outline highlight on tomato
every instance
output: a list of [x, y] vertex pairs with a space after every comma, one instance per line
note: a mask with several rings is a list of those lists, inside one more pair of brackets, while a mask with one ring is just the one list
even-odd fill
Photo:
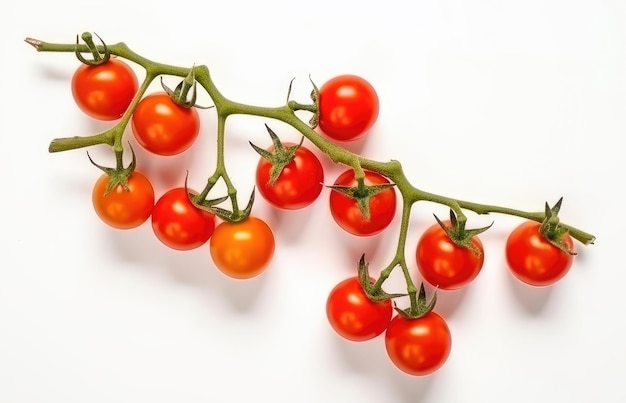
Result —
[[451, 336], [449, 328], [446, 322], [438, 313], [431, 311], [421, 317], [415, 319], [397, 315], [392, 319], [385, 333], [385, 345], [388, 356], [396, 367], [407, 374], [417, 376], [423, 376], [431, 374], [441, 368], [448, 359], [451, 349]]
[[95, 65], [83, 64], [77, 68], [72, 78], [71, 84], [72, 94], [77, 106], [86, 114], [94, 119], [106, 121], [119, 119], [129, 106], [138, 89], [138, 81], [135, 73], [129, 65], [122, 61], [111, 57], [108, 61]]
[[[295, 210], [303, 208], [314, 202], [322, 192], [324, 177], [324, 171], [321, 163], [315, 154], [307, 148], [301, 145], [296, 149], [293, 159], [283, 167], [274, 183], [270, 183], [273, 166], [272, 162], [265, 158], [261, 157], [256, 168], [256, 185], [259, 192], [266, 201], [275, 207], [288, 210]], [[282, 144], [285, 149], [296, 145], [292, 143]], [[267, 151], [271, 153], [275, 152], [275, 147], [271, 146]]]
[[215, 216], [210, 212], [197, 208], [190, 200], [188, 192], [194, 192], [184, 188], [174, 188], [162, 195], [154, 206], [152, 214], [152, 227], [155, 234], [162, 243], [175, 250], [192, 250], [205, 244], [214, 232], [215, 226]]
[[370, 340], [383, 333], [391, 320], [393, 309], [391, 300], [387, 299], [380, 302], [374, 302], [366, 295], [357, 277], [352, 277], [342, 281], [333, 288], [328, 297], [326, 305], [326, 312], [329, 323], [336, 333], [347, 340], [358, 342]]
[[[332, 189], [330, 193], [330, 210], [334, 219], [339, 226], [346, 231], [354, 235], [361, 236], [372, 236], [378, 234], [390, 225], [396, 213], [396, 195], [394, 187], [389, 187], [371, 196], [369, 200], [369, 219], [363, 215], [356, 199]], [[373, 171], [366, 170], [364, 182], [366, 186], [383, 185], [390, 184], [389, 180], [384, 176]], [[334, 184], [339, 186], [352, 187], [358, 186], [352, 169], [348, 169], [338, 176]]]
[[134, 135], [138, 143], [146, 150], [157, 155], [170, 156], [182, 153], [191, 147], [197, 139], [200, 128], [200, 117], [195, 107], [184, 107], [178, 104], [165, 92], [158, 92], [146, 96], [139, 103], [133, 114], [131, 124]]
[[[532, 221], [525, 221], [513, 230], [507, 240], [505, 249], [506, 259], [511, 273], [518, 279], [527, 284], [540, 287], [552, 285], [565, 276], [571, 267], [574, 259], [573, 255], [568, 253], [549, 242], [540, 232], [540, 223]], [[573, 251], [573, 241], [570, 235], [566, 233], [562, 240], [569, 249]]]
[[361, 138], [376, 122], [379, 112], [379, 98], [373, 86], [364, 78], [354, 75], [342, 75], [333, 78], [325, 83], [319, 90], [319, 128], [329, 138], [340, 141], [351, 141]]
[[[416, 259], [418, 270], [422, 278], [430, 284], [444, 290], [454, 290], [462, 288], [471, 283], [478, 275], [482, 268], [484, 261], [484, 247], [478, 236], [473, 236], [470, 241], [473, 246], [474, 250], [455, 243], [439, 223], [435, 223], [424, 232], [417, 243], [416, 252]], [[444, 221], [445, 226], [450, 226], [450, 221]]]
[[154, 191], [151, 183], [144, 174], [134, 169], [128, 178], [127, 184], [125, 189], [121, 184], [117, 184], [111, 191], [107, 193], [107, 189], [110, 178], [108, 174], [103, 174], [99, 177], [94, 186], [92, 192], [92, 201], [94, 209], [98, 216], [103, 222], [112, 227], [118, 229], [130, 229], [138, 227], [146, 221], [150, 216], [152, 212], [155, 200]]
[[217, 226], [210, 240], [210, 254], [217, 268], [227, 276], [237, 279], [248, 279], [259, 275], [267, 268], [273, 256], [275, 248], [275, 242], [274, 235], [269, 225], [263, 220], [257, 217], [250, 216], [241, 221], [233, 223], [223, 222]]

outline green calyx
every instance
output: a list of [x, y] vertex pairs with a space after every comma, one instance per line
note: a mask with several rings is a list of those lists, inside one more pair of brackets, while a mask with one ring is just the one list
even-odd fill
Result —
[[385, 190], [395, 186], [395, 184], [389, 183], [390, 184], [369, 185], [365, 185], [364, 180], [362, 179], [357, 180], [357, 185], [352, 187], [348, 186], [334, 185], [328, 186], [329, 188], [355, 200], [357, 203], [361, 212], [366, 220], [370, 220], [370, 201], [373, 196]]
[[226, 196], [214, 199], [207, 199], [200, 195], [196, 193], [190, 192], [188, 189], [188, 175], [187, 175], [184, 183], [184, 187], [189, 198], [193, 205], [200, 209], [211, 213], [218, 216], [223, 219], [227, 221], [232, 221], [228, 218], [232, 215], [232, 212], [226, 210], [216, 206], [228, 199], [228, 196]]
[[369, 299], [375, 302], [379, 302], [390, 299], [400, 297], [406, 296], [408, 294], [390, 294], [386, 292], [380, 287], [376, 287], [374, 283], [371, 280], [369, 273], [369, 264], [365, 260], [365, 255], [363, 254], [360, 259], [358, 265], [358, 278], [362, 288]]
[[[231, 211], [227, 209], [222, 208], [218, 206], [214, 206], [210, 208], [211, 212], [223, 220], [231, 223], [235, 223], [240, 222], [246, 219], [250, 216], [253, 207], [255, 196], [255, 188], [253, 190], [246, 206], [243, 210], [236, 209], [236, 208]], [[210, 203], [217, 204], [228, 199], [228, 196], [223, 198], [215, 199], [207, 202], [207, 201], [201, 203]]]
[[272, 167], [270, 170], [270, 177], [267, 185], [272, 186], [276, 181], [285, 167], [294, 160], [297, 151], [301, 146], [304, 140], [303, 136], [299, 143], [285, 148], [281, 141], [274, 131], [270, 129], [267, 123], [265, 126], [272, 140], [273, 146], [273, 152], [268, 151], [257, 146], [251, 142], [248, 142], [256, 152], [263, 158], [271, 163]]
[[81, 36], [82, 40], [84, 41], [92, 55], [93, 59], [89, 60], [82, 56], [78, 49], [79, 41], [79, 35], [76, 36], [76, 46], [74, 52], [77, 58], [84, 64], [93, 66], [98, 65], [105, 63], [109, 60], [111, 55], [109, 50], [105, 42], [96, 34], [95, 34], [101, 42], [105, 52], [101, 53], [98, 48], [95, 44], [93, 40], [93, 36], [88, 32], [84, 32]]
[[[255, 196], [255, 189], [253, 189], [251, 195], [245, 208], [242, 210], [238, 209], [236, 202], [233, 202], [233, 209], [229, 210], [218, 205], [233, 197], [229, 196], [225, 196], [213, 199], [207, 199], [202, 197], [202, 195], [195, 195], [188, 192], [191, 202], [198, 208], [210, 212], [224, 221], [231, 223], [241, 222], [250, 216], [253, 207]], [[185, 188], [187, 184], [185, 180]]]
[[108, 195], [112, 191], [120, 184], [125, 191], [129, 191], [128, 184], [128, 180], [130, 176], [134, 171], [136, 167], [136, 157], [133, 149], [130, 147], [132, 159], [128, 167], [123, 167], [122, 160], [122, 153], [116, 153], [117, 161], [117, 165], [115, 168], [107, 167], [97, 164], [91, 157], [87, 151], [87, 155], [90, 162], [109, 176], [109, 180], [105, 191], [104, 196]]
[[468, 249], [478, 256], [480, 256], [482, 252], [471, 242], [472, 238], [488, 230], [493, 225], [493, 221], [489, 226], [473, 229], [468, 229], [465, 227], [466, 221], [464, 215], [462, 219], [457, 218], [457, 216], [454, 211], [450, 208], [450, 226], [446, 226], [446, 224], [440, 220], [437, 216], [433, 214], [437, 222], [446, 233], [450, 239], [457, 245]]
[[565, 243], [564, 238], [568, 233], [568, 229], [561, 226], [558, 214], [562, 205], [563, 197], [561, 197], [553, 207], [550, 207], [546, 201], [545, 206], [545, 217], [540, 226], [540, 233], [547, 241], [561, 250], [571, 255], [576, 255], [576, 252], [571, 249], [568, 244]]
[[420, 285], [419, 293], [417, 299], [417, 304], [413, 306], [403, 309], [401, 309], [396, 306], [394, 308], [398, 314], [408, 319], [417, 319], [425, 316], [433, 310], [436, 304], [437, 298], [437, 294], [435, 291], [429, 301], [426, 297], [425, 287], [423, 281]]
[[195, 69], [193, 66], [185, 77], [173, 90], [163, 83], [163, 77], [161, 77], [161, 85], [163, 89], [177, 105], [186, 108], [196, 107], [202, 109], [209, 109], [213, 106], [209, 107], [201, 106], [196, 104], [197, 94], [197, 82], [195, 78]]
[[309, 121], [309, 128], [314, 129], [318, 126], [319, 120], [319, 89], [309, 76], [310, 81], [312, 86], [312, 90], [310, 94], [310, 97], [314, 104], [304, 104], [296, 102], [297, 101], [290, 100], [290, 96], [294, 79], [292, 79], [289, 85], [288, 93], [287, 98], [287, 107], [292, 111], [304, 110], [313, 113], [313, 114]]

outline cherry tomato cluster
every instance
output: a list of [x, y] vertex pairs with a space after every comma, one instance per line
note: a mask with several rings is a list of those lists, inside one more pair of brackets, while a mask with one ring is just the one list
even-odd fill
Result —
[[[200, 208], [193, 203], [192, 196], [198, 193], [186, 187], [179, 187], [168, 190], [156, 200], [152, 184], [145, 174], [134, 169], [124, 181], [116, 182], [106, 172], [97, 180], [92, 193], [92, 202], [97, 215], [108, 225], [117, 229], [130, 229], [138, 227], [151, 217], [152, 228], [157, 239], [170, 248], [182, 251], [196, 249], [210, 241], [210, 253], [216, 266], [225, 274], [234, 278], [250, 278], [262, 272], [270, 262], [274, 251], [274, 235], [269, 226], [261, 219], [251, 216], [237, 223], [225, 222], [217, 223], [217, 217], [209, 211]], [[132, 131], [139, 145], [155, 155], [168, 156], [179, 154], [190, 148], [198, 136], [200, 129], [200, 118], [197, 109], [178, 104], [167, 92], [157, 92], [143, 97], [133, 111], [132, 120]], [[100, 120], [117, 120], [125, 113], [138, 89], [138, 81], [134, 71], [124, 62], [114, 58], [95, 65], [82, 65], [76, 70], [72, 82], [72, 90], [77, 106], [90, 117]]]
[[[386, 351], [392, 363], [405, 373], [417, 376], [429, 375], [444, 365], [451, 351], [451, 333], [445, 319], [430, 307], [416, 317], [409, 317], [400, 309], [394, 317], [391, 299], [374, 300], [367, 295], [358, 277], [351, 277], [342, 281], [331, 290], [326, 303], [326, 312], [329, 323], [336, 333], [349, 341], [360, 342], [373, 339], [384, 333]], [[418, 275], [426, 282], [442, 290], [452, 291], [467, 287], [480, 273], [484, 260], [484, 248], [478, 236], [469, 237], [470, 247], [460, 245], [454, 242], [449, 230], [450, 221], [437, 223], [426, 229], [417, 243], [415, 254]], [[568, 250], [563, 250], [548, 241], [541, 233], [541, 224], [533, 221], [526, 221], [513, 230], [506, 243], [506, 256], [511, 273], [522, 282], [534, 286], [550, 286], [564, 276], [572, 265], [573, 241], [567, 233], [562, 237]]]
[[[227, 276], [237, 279], [256, 277], [267, 268], [274, 254], [275, 242], [273, 231], [261, 218], [249, 214], [239, 220], [221, 220], [210, 207], [197, 203], [198, 192], [185, 185], [168, 190], [157, 199], [150, 181], [145, 174], [133, 168], [121, 177], [118, 170], [108, 169], [96, 182], [92, 194], [93, 206], [98, 216], [111, 227], [125, 230], [139, 227], [151, 217], [152, 230], [158, 240], [173, 250], [187, 251], [209, 244], [210, 255], [216, 267]], [[339, 336], [358, 343], [383, 335], [387, 353], [391, 362], [401, 370], [412, 375], [428, 375], [439, 369], [448, 358], [451, 348], [451, 334], [445, 319], [430, 306], [417, 314], [395, 308], [391, 295], [376, 299], [369, 293], [361, 278], [355, 276], [343, 280], [333, 288], [327, 299], [326, 312], [329, 323]], [[477, 278], [483, 266], [486, 253], [478, 235], [482, 230], [466, 230], [451, 211], [451, 220], [437, 222], [423, 232], [414, 249], [415, 270], [410, 274], [439, 289], [451, 292], [466, 287]], [[269, 205], [282, 210], [304, 209], [319, 198], [325, 185], [324, 169], [317, 156], [303, 143], [284, 143], [268, 128], [274, 145], [266, 148], [253, 146], [260, 156], [256, 169], [256, 188]], [[357, 237], [375, 236], [389, 227], [396, 215], [397, 206], [396, 189], [390, 179], [375, 171], [346, 169], [329, 186], [328, 209], [339, 228]], [[134, 105], [130, 119], [132, 132], [140, 146], [154, 155], [170, 156], [182, 153], [192, 147], [200, 132], [200, 117], [194, 106], [181, 102], [169, 90], [145, 95]], [[315, 101], [320, 133], [337, 144], [362, 138], [376, 122], [379, 111], [379, 101], [374, 87], [363, 78], [353, 75], [340, 75], [329, 80], [319, 89]], [[558, 233], [558, 239], [547, 239], [544, 222], [526, 221], [512, 231], [504, 247], [510, 272], [521, 281], [534, 286], [550, 286], [566, 274], [573, 262], [573, 242], [568, 233]], [[113, 58], [94, 65], [83, 65], [76, 70], [72, 82], [72, 93], [79, 108], [92, 118], [102, 120], [118, 120], [127, 112], [138, 90], [138, 81], [132, 69], [123, 61]]]
[[429, 375], [437, 370], [446, 362], [451, 350], [451, 334], [446, 321], [437, 313], [433, 311], [426, 312], [417, 318], [411, 318], [401, 314], [393, 315], [392, 302], [388, 299], [381, 301], [373, 301], [365, 293], [358, 277], [352, 277], [342, 281], [333, 288], [328, 297], [326, 308], [327, 317], [331, 326], [339, 335], [348, 340], [358, 342], [371, 340], [385, 332], [384, 340], [387, 353], [392, 363], [405, 373], [417, 376]]
[[[108, 225], [117, 229], [130, 229], [138, 227], [151, 217], [152, 227], [156, 238], [170, 248], [182, 251], [196, 249], [210, 241], [210, 254], [217, 268], [230, 277], [241, 279], [250, 278], [259, 274], [269, 265], [276, 243], [271, 229], [261, 218], [250, 216], [240, 222], [217, 222], [218, 218], [209, 211], [194, 204], [192, 197], [198, 193], [185, 187], [172, 188], [156, 200], [152, 184], [145, 174], [134, 169], [125, 181], [114, 183], [107, 173], [99, 178], [92, 192], [92, 201], [98, 216]], [[171, 93], [164, 91], [149, 94], [141, 98], [132, 113], [131, 124], [132, 132], [138, 144], [150, 153], [160, 156], [178, 155], [192, 147], [200, 132], [200, 117], [195, 107], [178, 103]], [[288, 210], [301, 209], [313, 203], [320, 195], [324, 185], [324, 170], [317, 156], [303, 144], [277, 143], [281, 150], [293, 150], [282, 165], [278, 176], [272, 177], [276, 164], [271, 158], [260, 158], [256, 171], [257, 188], [266, 201], [276, 208]], [[123, 61], [113, 58], [102, 63], [80, 66], [73, 75], [72, 90], [77, 106], [90, 117], [100, 120], [115, 120], [121, 118], [128, 108], [138, 90], [138, 80], [133, 70]], [[368, 82], [357, 76], [346, 75], [330, 80], [320, 91], [320, 127], [329, 138], [344, 141], [360, 137], [373, 125], [378, 114], [378, 98], [374, 89]], [[395, 214], [395, 191], [391, 187], [371, 198], [371, 216], [368, 220], [361, 213], [355, 200], [335, 192], [331, 193], [330, 208], [338, 224], [349, 232], [359, 235], [373, 235], [388, 226]], [[351, 186], [355, 184], [352, 171], [348, 170], [335, 181], [336, 185]], [[387, 179], [374, 172], [367, 172], [366, 184], [389, 183]], [[276, 146], [267, 148], [267, 155], [276, 155]]]

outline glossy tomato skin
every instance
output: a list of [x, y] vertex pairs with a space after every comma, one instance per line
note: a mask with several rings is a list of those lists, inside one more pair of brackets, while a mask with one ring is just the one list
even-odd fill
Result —
[[174, 188], [163, 194], [155, 204], [152, 214], [152, 224], [153, 230], [158, 239], [164, 244], [169, 247], [176, 250], [189, 250], [197, 248], [206, 243], [212, 235], [215, 228], [215, 216], [209, 212], [199, 209], [190, 201], [185, 188]]
[[166, 92], [157, 92], [144, 97], [139, 103], [132, 116], [132, 130], [137, 141], [143, 148], [157, 155], [168, 156], [179, 154], [191, 147], [197, 138], [200, 130], [200, 117], [195, 107], [185, 108], [175, 103]]
[[129, 65], [120, 60], [112, 58], [100, 65], [81, 65], [74, 73], [71, 84], [72, 92], [75, 102], [84, 113], [95, 119], [107, 121], [119, 119], [127, 109], [138, 89], [138, 83], [136, 75]]
[[217, 268], [227, 276], [237, 279], [249, 279], [262, 273], [267, 267], [273, 256], [275, 248], [275, 241], [273, 233], [268, 224], [259, 218], [250, 215], [247, 219], [236, 223], [223, 222], [218, 225], [210, 241], [210, 254]]
[[363, 78], [353, 75], [342, 75], [333, 78], [325, 83], [319, 90], [319, 126], [322, 132], [331, 139], [342, 141], [352, 141], [361, 137], [374, 125], [379, 113], [379, 99], [373, 86]]
[[106, 174], [101, 175], [94, 185], [92, 192], [92, 200], [94, 208], [99, 218], [108, 225], [117, 229], [130, 229], [138, 227], [142, 224], [150, 217], [154, 204], [155, 197], [153, 188], [151, 183], [143, 173], [136, 170], [129, 176], [127, 186], [128, 190], [124, 189], [119, 183], [109, 194], [105, 195], [106, 190], [110, 177]]
[[[518, 279], [527, 284], [540, 287], [552, 285], [567, 274], [573, 262], [573, 256], [563, 251], [546, 240], [540, 233], [540, 223], [532, 221], [526, 221], [513, 230], [509, 236], [505, 248], [507, 263], [512, 274]], [[566, 234], [563, 240], [569, 248], [573, 251], [573, 241], [570, 235]]]
[[[370, 218], [368, 221], [360, 210], [356, 200], [334, 190], [330, 191], [330, 208], [332, 216], [339, 226], [349, 233], [359, 236], [371, 236], [379, 233], [389, 226], [395, 216], [396, 208], [396, 195], [394, 187], [390, 187], [375, 195], [370, 198]], [[357, 185], [353, 170], [350, 169], [343, 172], [337, 179], [334, 184], [336, 185], [352, 187]], [[390, 183], [388, 179], [378, 173], [371, 171], [365, 171], [365, 185], [377, 185]]]
[[[264, 158], [260, 158], [256, 171], [256, 182], [257, 188], [265, 200], [275, 207], [288, 210], [295, 210], [303, 208], [314, 202], [322, 192], [324, 177], [324, 170], [316, 155], [304, 146], [300, 146], [295, 153], [294, 159], [284, 167], [276, 181], [271, 186], [269, 183], [272, 166], [271, 162]], [[295, 145], [289, 142], [282, 145], [286, 148]], [[267, 150], [273, 152], [273, 146]]]
[[[430, 284], [444, 290], [455, 290], [465, 287], [475, 279], [481, 270], [484, 262], [484, 248], [479, 238], [475, 235], [470, 242], [480, 252], [479, 256], [471, 250], [454, 243], [438, 223], [428, 228], [422, 235], [417, 244], [416, 255], [417, 266], [422, 278]], [[451, 222], [447, 221], [444, 225], [449, 226]]]
[[393, 311], [391, 300], [376, 302], [369, 299], [365, 293], [357, 277], [353, 277], [344, 280], [335, 286], [328, 296], [326, 307], [326, 312], [329, 323], [336, 333], [348, 340], [358, 342], [370, 340], [383, 333], [387, 327], [391, 319]]
[[410, 319], [397, 315], [392, 319], [385, 334], [385, 344], [387, 353], [394, 365], [405, 373], [416, 376], [425, 376], [433, 373], [443, 366], [449, 356], [451, 349], [451, 336], [449, 328], [445, 320], [437, 312], [432, 311], [423, 317], [415, 319]]

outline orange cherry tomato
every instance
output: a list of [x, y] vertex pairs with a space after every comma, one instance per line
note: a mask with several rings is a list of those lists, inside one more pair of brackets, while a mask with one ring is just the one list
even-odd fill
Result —
[[92, 200], [95, 211], [101, 220], [111, 227], [118, 229], [129, 229], [137, 227], [146, 221], [150, 216], [153, 209], [155, 199], [153, 187], [145, 175], [140, 172], [135, 170], [128, 178], [127, 189], [124, 189], [122, 185], [118, 184], [111, 192], [105, 195], [106, 189], [109, 182], [109, 176], [106, 174], [101, 175], [95, 184], [92, 193]]
[[254, 277], [263, 272], [271, 260], [275, 249], [275, 240], [271, 228], [262, 220], [256, 217], [251, 216], [242, 221], [235, 223], [223, 222], [217, 226], [210, 240], [210, 252], [213, 260], [218, 269], [228, 276], [238, 279], [246, 279]]

